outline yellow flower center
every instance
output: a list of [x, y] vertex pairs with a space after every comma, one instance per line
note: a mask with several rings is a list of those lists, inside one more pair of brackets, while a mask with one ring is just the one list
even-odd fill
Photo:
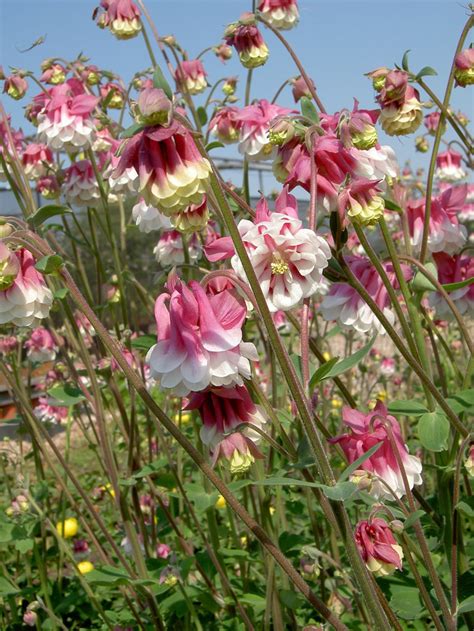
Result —
[[288, 271], [289, 267], [287, 263], [279, 252], [274, 252], [272, 256], [271, 268], [272, 274], [276, 274], [281, 275], [285, 274]]

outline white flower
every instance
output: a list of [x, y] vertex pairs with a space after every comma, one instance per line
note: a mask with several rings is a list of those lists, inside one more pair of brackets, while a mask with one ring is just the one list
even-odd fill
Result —
[[148, 233], [152, 231], [162, 229], [169, 230], [171, 227], [171, 223], [168, 217], [164, 216], [159, 210], [152, 206], [147, 205], [144, 199], [140, 199], [138, 203], [133, 206], [132, 211], [132, 216], [140, 232]]
[[[183, 245], [183, 234], [175, 230], [164, 232], [154, 249], [153, 252], [158, 263], [163, 267], [174, 266], [183, 264], [185, 260]], [[188, 245], [188, 253], [190, 262], [193, 262], [200, 258], [202, 250], [201, 245], [194, 234], [189, 240]]]

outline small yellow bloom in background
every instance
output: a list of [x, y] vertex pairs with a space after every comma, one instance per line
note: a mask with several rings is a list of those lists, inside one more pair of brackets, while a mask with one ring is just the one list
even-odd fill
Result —
[[242, 535], [240, 538], [240, 542], [242, 546], [242, 547], [246, 548], [248, 544], [248, 539], [246, 535]]
[[276, 512], [276, 508], [272, 506], [271, 507], [270, 505], [269, 510], [270, 515], [272, 515]]
[[225, 498], [221, 495], [219, 495], [217, 500], [215, 503], [215, 508], [218, 509], [224, 509], [226, 506], [226, 502]]
[[69, 518], [62, 522], [57, 522], [56, 529], [60, 536], [67, 538], [71, 538], [75, 536], [78, 532], [79, 528], [78, 526], [78, 522], [76, 518]]
[[331, 358], [331, 357], [330, 353], [326, 351], [326, 352], [323, 353], [323, 357], [326, 362], [330, 360]]
[[369, 410], [373, 410], [375, 407], [377, 403], [377, 400], [375, 399], [370, 399], [367, 404], [367, 406]]
[[180, 415], [179, 413], [174, 416], [174, 422], [177, 423], [181, 422], [181, 424], [188, 424], [191, 420], [191, 413], [189, 412], [182, 412]]
[[377, 399], [383, 402], [387, 399], [387, 392], [383, 389], [379, 391], [377, 395]]
[[78, 571], [83, 575], [88, 573], [94, 570], [94, 565], [89, 561], [83, 561], [79, 563], [78, 562], [77, 567]]
[[111, 484], [112, 483], [107, 483], [107, 484], [100, 487], [101, 490], [108, 493], [112, 498], [115, 498], [115, 492]]
[[334, 398], [331, 401], [331, 406], [336, 409], [341, 408], [342, 406], [342, 402], [340, 399]]

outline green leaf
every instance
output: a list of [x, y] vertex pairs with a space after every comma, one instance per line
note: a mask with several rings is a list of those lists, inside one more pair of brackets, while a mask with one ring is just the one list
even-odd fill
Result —
[[69, 383], [62, 385], [56, 386], [47, 391], [48, 396], [53, 400], [53, 404], [68, 407], [73, 406], [85, 400], [85, 397], [80, 389]]
[[418, 80], [425, 76], [436, 76], [438, 75], [437, 71], [433, 68], [429, 66], [425, 66], [420, 70], [416, 76], [416, 80]]
[[388, 407], [389, 414], [399, 415], [416, 416], [420, 416], [430, 411], [426, 407], [417, 401], [412, 399], [413, 400], [395, 400], [390, 403]]
[[134, 123], [120, 133], [120, 138], [123, 139], [127, 139], [132, 137], [141, 131], [145, 127], [143, 124], [139, 123]]
[[401, 207], [391, 200], [386, 198], [384, 198], [385, 206], [386, 209], [398, 212], [400, 213], [403, 212]]
[[403, 69], [404, 70], [408, 72], [409, 69], [408, 64], [408, 55], [410, 51], [410, 49], [406, 50], [403, 56], [401, 64]]
[[38, 227], [46, 221], [51, 218], [55, 216], [67, 214], [73, 212], [69, 207], [61, 205], [55, 205], [46, 205], [41, 207], [28, 219], [28, 223], [33, 227]]
[[415, 511], [408, 516], [403, 523], [404, 529], [406, 530], [410, 528], [416, 521], [426, 514], [425, 511], [424, 511], [420, 509]]
[[52, 274], [58, 271], [62, 266], [64, 262], [61, 256], [57, 255], [48, 255], [38, 260], [35, 266], [35, 269], [44, 274]]
[[244, 605], [248, 605], [256, 615], [264, 611], [266, 606], [266, 599], [258, 594], [248, 593], [238, 598]]
[[220, 554], [225, 557], [232, 558], [248, 558], [249, 556], [249, 552], [245, 550], [241, 549], [235, 549], [219, 548], [219, 554]]
[[474, 595], [469, 597], [460, 603], [459, 608], [458, 606], [457, 614], [460, 615], [469, 612], [474, 611]]
[[470, 518], [474, 518], [474, 495], [469, 497], [465, 497], [463, 500], [459, 501], [455, 508], [460, 512]]
[[69, 294], [69, 289], [67, 288], [61, 288], [57, 290], [56, 290], [53, 295], [55, 299], [64, 300]]
[[[414, 277], [412, 284], [414, 291], [422, 293], [426, 291], [436, 291], [436, 288], [426, 276], [419, 270]], [[437, 270], [434, 264], [430, 262], [425, 264], [426, 269], [430, 274], [436, 278], [438, 278]]]
[[153, 84], [155, 88], [162, 89], [168, 98], [171, 99], [173, 98], [173, 94], [172, 90], [163, 73], [160, 67], [157, 65], [154, 72], [153, 77]]
[[84, 575], [87, 581], [92, 584], [107, 586], [113, 586], [126, 585], [131, 583], [131, 577], [124, 571], [112, 566], [105, 565], [91, 571]]
[[319, 485], [325, 496], [332, 500], [337, 501], [345, 501], [353, 496], [358, 490], [357, 485], [351, 482], [339, 482], [333, 486]]
[[442, 284], [443, 288], [448, 292], [451, 292], [462, 288], [474, 283], [474, 277], [470, 277], [470, 278], [454, 283]]
[[313, 101], [309, 98], [304, 95], [301, 99], [301, 111], [304, 116], [316, 124], [319, 123], [319, 116]]
[[418, 425], [418, 436], [420, 441], [425, 448], [431, 451], [438, 452], [444, 451], [448, 445], [448, 441], [450, 426], [449, 422], [444, 413], [438, 412], [429, 412], [421, 415]]
[[149, 464], [148, 464], [143, 467], [131, 476], [135, 479], [139, 479], [151, 475], [160, 471], [168, 462], [167, 458], [161, 458]]
[[360, 349], [352, 355], [334, 364], [328, 372], [324, 376], [321, 380], [332, 378], [337, 376], [343, 373], [357, 365], [369, 352], [375, 342], [376, 336], [374, 336], [364, 347]]
[[334, 365], [338, 362], [339, 358], [335, 357], [330, 359], [321, 365], [315, 372], [311, 378], [309, 383], [309, 387], [310, 391], [313, 390], [318, 383], [323, 380], [330, 371]]
[[379, 442], [371, 448], [365, 453], [345, 469], [340, 476], [338, 481], [339, 483], [349, 478], [352, 473], [357, 470], [360, 466], [364, 462], [369, 458], [381, 447], [383, 443]]
[[302, 606], [304, 602], [302, 596], [297, 592], [290, 590], [280, 590], [279, 594], [281, 602], [287, 607], [295, 610]]
[[34, 544], [34, 540], [32, 539], [20, 539], [15, 541], [15, 548], [20, 554], [24, 554], [29, 551], [33, 549]]
[[157, 341], [156, 336], [152, 335], [143, 335], [131, 340], [131, 346], [136, 349], [140, 350], [146, 353]]
[[206, 145], [206, 152], [210, 152], [212, 149], [217, 148], [222, 148], [226, 146], [221, 142], [218, 141], [214, 141], [209, 143]]
[[5, 578], [0, 576], [0, 597], [14, 596], [21, 591], [15, 587], [12, 583]]
[[420, 601], [418, 588], [402, 585], [393, 585], [391, 588], [391, 595], [390, 604], [395, 613], [404, 620], [412, 620], [420, 617], [424, 611]]
[[197, 114], [199, 121], [202, 126], [206, 125], [206, 124], [208, 120], [208, 116], [206, 111], [204, 107], [200, 106], [197, 109]]

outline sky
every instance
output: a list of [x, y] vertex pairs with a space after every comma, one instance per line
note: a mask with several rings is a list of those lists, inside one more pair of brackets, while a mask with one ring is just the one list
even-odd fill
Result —
[[[318, 87], [318, 92], [328, 112], [352, 107], [353, 98], [358, 98], [361, 108], [374, 108], [374, 90], [364, 73], [380, 66], [393, 67], [394, 62], [400, 64], [404, 51], [411, 49], [409, 57], [410, 69], [417, 71], [428, 65], [437, 69], [438, 76], [426, 78], [432, 88], [442, 98], [455, 48], [468, 14], [466, 5], [454, 0], [345, 1], [331, 0], [299, 0], [301, 21], [296, 29], [284, 33]], [[92, 20], [92, 13], [99, 0], [0, 0], [0, 63], [7, 72], [10, 65], [38, 71], [42, 60], [56, 55], [73, 60], [81, 50], [97, 66], [119, 73], [127, 83], [137, 70], [148, 67], [150, 63], [142, 37], [120, 42], [108, 31], [101, 31]], [[226, 26], [251, 7], [251, 0], [147, 0], [146, 4], [161, 35], [174, 34], [191, 59], [207, 46], [219, 44]], [[271, 98], [286, 78], [297, 75], [298, 71], [288, 54], [270, 31], [262, 30], [271, 53], [267, 65], [255, 70], [250, 98]], [[238, 105], [242, 105], [246, 72], [235, 55], [225, 66], [210, 53], [203, 60], [211, 83], [222, 77], [236, 75], [240, 77]], [[388, 138], [380, 131], [380, 141], [394, 146], [400, 163], [410, 160], [413, 167], [426, 166], [430, 156], [414, 152], [414, 135], [404, 138]], [[456, 88], [451, 105], [472, 118], [474, 114], [473, 90]], [[29, 125], [22, 116], [26, 100], [15, 102], [2, 95], [2, 101], [11, 114], [13, 125], [29, 132]], [[283, 106], [293, 106], [291, 90], [287, 87], [277, 102]], [[44, 44], [22, 53], [40, 36], [46, 36]], [[235, 157], [234, 147], [217, 150], [220, 155]], [[271, 175], [267, 175], [264, 182], [267, 189], [272, 187]]]

